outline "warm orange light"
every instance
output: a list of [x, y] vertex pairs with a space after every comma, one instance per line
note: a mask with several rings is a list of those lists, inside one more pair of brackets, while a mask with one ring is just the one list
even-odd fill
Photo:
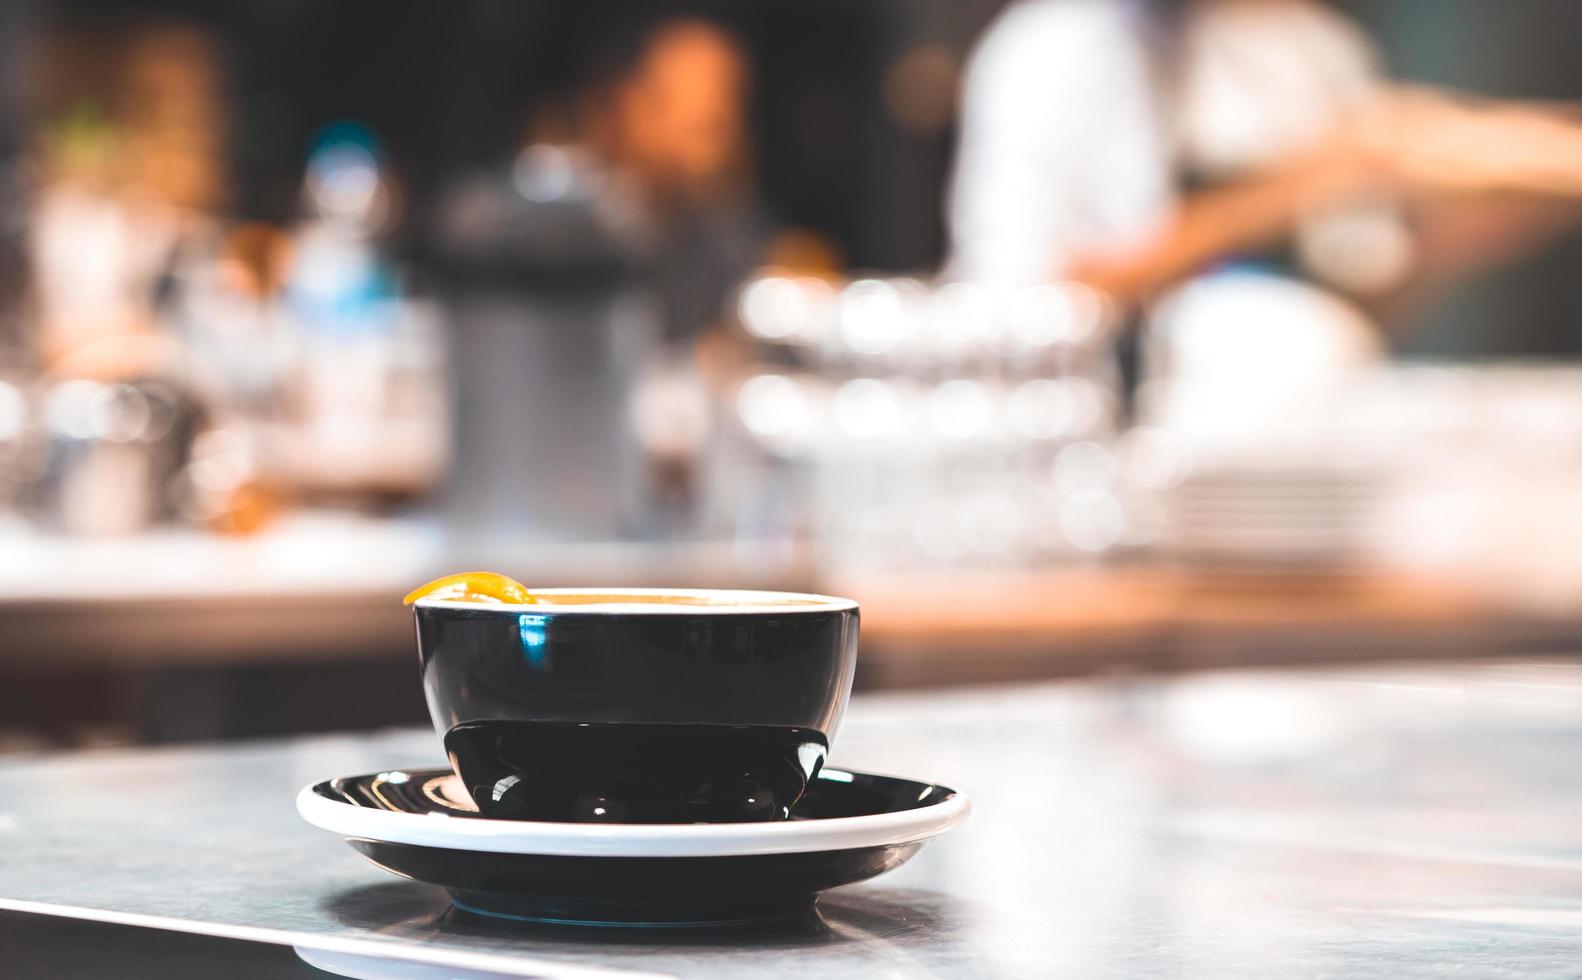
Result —
[[509, 577], [494, 572], [474, 571], [445, 576], [422, 585], [405, 596], [403, 602], [408, 605], [427, 597], [512, 604], [532, 604], [538, 601], [524, 585]]

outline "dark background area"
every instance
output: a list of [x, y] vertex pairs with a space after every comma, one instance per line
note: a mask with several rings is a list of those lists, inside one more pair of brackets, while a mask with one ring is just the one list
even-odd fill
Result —
[[[360, 120], [377, 136], [409, 195], [402, 251], [421, 258], [420, 214], [446, 180], [468, 168], [498, 166], [522, 145], [534, 108], [576, 87], [658, 16], [690, 12], [723, 21], [741, 36], [757, 60], [754, 112], [758, 173], [764, 195], [780, 219], [824, 233], [854, 269], [929, 270], [946, 249], [940, 206], [953, 148], [952, 125], [907, 126], [885, 109], [886, 74], [921, 45], [949, 52], [959, 63], [1003, 0], [760, 0], [738, 3], [648, 3], [635, 0], [473, 0], [437, 5], [406, 0], [51, 0], [12, 0], [5, 15], [13, 25], [115, 32], [133, 23], [175, 19], [204, 25], [224, 40], [231, 90], [234, 206], [240, 217], [281, 221], [293, 214], [305, 151], [322, 127], [337, 120]], [[1582, 6], [1571, 0], [1336, 0], [1373, 35], [1392, 75], [1496, 96], [1582, 101]], [[1407, 355], [1474, 357], [1582, 353], [1582, 238], [1573, 237], [1539, 255], [1462, 286], [1432, 305], [1400, 344]]]

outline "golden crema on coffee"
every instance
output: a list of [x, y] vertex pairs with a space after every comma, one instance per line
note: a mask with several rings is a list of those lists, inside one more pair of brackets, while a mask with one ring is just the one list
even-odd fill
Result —
[[408, 605], [423, 599], [516, 605], [567, 606], [641, 606], [711, 608], [819, 608], [849, 605], [846, 601], [806, 595], [741, 591], [637, 589], [629, 590], [530, 589], [513, 579], [494, 572], [465, 572], [434, 580], [409, 593], [404, 600]]

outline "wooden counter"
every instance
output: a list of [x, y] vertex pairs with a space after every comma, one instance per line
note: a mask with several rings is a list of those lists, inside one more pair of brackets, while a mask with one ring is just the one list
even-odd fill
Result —
[[821, 572], [795, 554], [721, 544], [507, 544], [457, 551], [420, 525], [395, 522], [308, 520], [261, 538], [233, 541], [188, 534], [95, 542], [32, 539], [0, 548], [0, 670], [106, 666], [137, 669], [362, 659], [404, 663], [411, 653], [410, 622], [397, 597], [424, 579], [465, 567], [496, 567], [531, 582], [582, 585], [724, 586], [818, 591], [855, 597], [863, 608], [863, 684], [885, 686], [1036, 677], [1111, 669], [1171, 670], [1230, 664], [1455, 655], [1494, 644], [1523, 651], [1582, 648], [1582, 601], [1525, 609], [1520, 581], [1474, 583], [1454, 575], [1375, 569], [1242, 569], [1130, 562], [1051, 569]]

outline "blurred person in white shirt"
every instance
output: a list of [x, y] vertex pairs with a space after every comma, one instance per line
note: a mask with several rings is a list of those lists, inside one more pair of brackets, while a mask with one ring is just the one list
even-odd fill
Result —
[[1384, 79], [1368, 38], [1342, 14], [1314, 0], [1025, 0], [1008, 8], [982, 39], [965, 76], [960, 150], [947, 204], [953, 244], [947, 274], [984, 283], [1022, 283], [1069, 278], [1101, 289], [1127, 310], [1152, 311], [1150, 332], [1174, 365], [1192, 364], [1206, 390], [1261, 372], [1270, 393], [1375, 359], [1383, 348], [1375, 332], [1428, 288], [1515, 253], [1575, 223], [1579, 211], [1566, 200], [1582, 197], [1582, 126], [1551, 107], [1479, 101], [1395, 85]]

